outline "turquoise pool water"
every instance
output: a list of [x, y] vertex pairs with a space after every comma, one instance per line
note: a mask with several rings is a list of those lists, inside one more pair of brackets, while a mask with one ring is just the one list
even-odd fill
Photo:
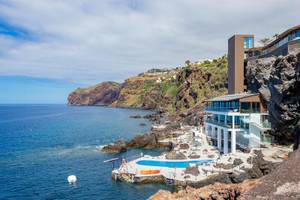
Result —
[[201, 165], [206, 163], [210, 163], [214, 161], [212, 160], [207, 159], [203, 159], [201, 160], [197, 160], [179, 161], [167, 161], [149, 160], [140, 160], [136, 162], [138, 165], [149, 166], [163, 167], [176, 168], [185, 168], [189, 166], [189, 164], [194, 164]]

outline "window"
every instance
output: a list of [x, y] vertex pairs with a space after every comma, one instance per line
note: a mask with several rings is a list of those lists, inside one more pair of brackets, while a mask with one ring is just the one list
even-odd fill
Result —
[[223, 123], [225, 122], [225, 115], [220, 115], [220, 122]]
[[248, 102], [244, 102], [242, 103], [241, 104], [241, 112], [250, 112], [251, 110], [251, 104]]
[[241, 119], [240, 121], [240, 116], [236, 116], [235, 119], [235, 125], [240, 125]]
[[253, 38], [251, 37], [245, 37], [244, 40], [244, 47], [245, 49], [249, 48], [253, 48]]
[[260, 103], [258, 102], [253, 102], [252, 104], [252, 108], [253, 112], [260, 112]]
[[279, 47], [287, 43], [288, 43], [288, 37], [287, 37], [283, 38], [283, 39], [279, 41], [278, 46]]
[[300, 30], [297, 30], [296, 35], [297, 38], [300, 38]]

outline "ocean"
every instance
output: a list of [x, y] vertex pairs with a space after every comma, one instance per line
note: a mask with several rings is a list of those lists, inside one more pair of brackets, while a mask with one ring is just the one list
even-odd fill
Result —
[[[113, 200], [120, 199], [146, 199], [160, 189], [171, 189], [164, 185], [156, 184], [132, 184], [121, 182], [116, 182], [111, 179], [112, 165], [103, 163], [104, 160], [119, 157], [131, 158], [142, 153], [152, 155], [157, 155], [162, 153], [158, 150], [142, 150], [136, 149], [120, 154], [106, 154], [99, 151], [102, 146], [119, 139], [128, 140], [137, 134], [149, 131], [151, 123], [144, 119], [131, 119], [129, 115], [147, 115], [150, 111], [101, 107], [72, 107], [64, 105], [0, 105], [0, 199], [109, 199]], [[74, 186], [67, 182], [68, 175], [77, 175], [77, 182]], [[139, 125], [144, 122], [146, 126]]]

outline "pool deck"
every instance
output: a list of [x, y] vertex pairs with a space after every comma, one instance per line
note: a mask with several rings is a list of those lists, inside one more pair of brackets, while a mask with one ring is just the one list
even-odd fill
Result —
[[[173, 150], [184, 154], [187, 158], [193, 155], [199, 156], [199, 158], [179, 160], [171, 160], [166, 158], [167, 153], [154, 157], [145, 155], [135, 160], [123, 163], [120, 168], [112, 170], [112, 174], [115, 179], [119, 179], [131, 182], [138, 182], [139, 179], [145, 180], [149, 179], [149, 183], [153, 179], [160, 177], [166, 180], [168, 179], [176, 181], [178, 183], [183, 184], [187, 182], [196, 182], [204, 180], [211, 176], [220, 174], [221, 173], [234, 173], [239, 174], [244, 172], [244, 169], [250, 168], [253, 166], [247, 162], [247, 159], [254, 156], [253, 150], [249, 153], [245, 153], [238, 151], [234, 154], [220, 155], [219, 150], [215, 147], [208, 144], [205, 134], [199, 129], [195, 127], [184, 127], [185, 133], [176, 138], [169, 138], [160, 142], [167, 142], [172, 141], [176, 146]], [[212, 162], [198, 165], [190, 164], [191, 167], [197, 167], [199, 172], [197, 176], [186, 172], [186, 168], [165, 167], [140, 165], [136, 163], [142, 160], [148, 160], [168, 162], [184, 162], [194, 160], [212, 160]], [[159, 173], [146, 175], [141, 173], [142, 170], [159, 170]], [[266, 155], [277, 154], [277, 150], [266, 150]], [[234, 159], [239, 159], [243, 162], [239, 165], [233, 166]], [[188, 144], [188, 148], [184, 149], [180, 148], [180, 144]], [[220, 165], [225, 165], [232, 166], [229, 168], [225, 167], [221, 168]]]

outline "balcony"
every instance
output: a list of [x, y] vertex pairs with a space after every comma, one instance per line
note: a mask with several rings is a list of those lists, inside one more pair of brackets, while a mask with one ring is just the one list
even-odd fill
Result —
[[237, 107], [221, 107], [207, 106], [209, 107], [205, 107], [205, 111], [211, 111], [226, 112], [239, 112], [239, 108]]
[[262, 122], [262, 126], [263, 128], [270, 129], [271, 127], [271, 123], [267, 120], [266, 120]]
[[215, 120], [211, 119], [206, 119], [205, 122], [210, 123], [215, 125], [224, 127], [228, 128], [232, 128], [231, 127], [230, 125], [226, 125], [224, 122], [219, 122]]
[[270, 122], [266, 120], [266, 121], [261, 122], [260, 124], [253, 122], [251, 124], [262, 130], [266, 130], [271, 129], [271, 123]]

